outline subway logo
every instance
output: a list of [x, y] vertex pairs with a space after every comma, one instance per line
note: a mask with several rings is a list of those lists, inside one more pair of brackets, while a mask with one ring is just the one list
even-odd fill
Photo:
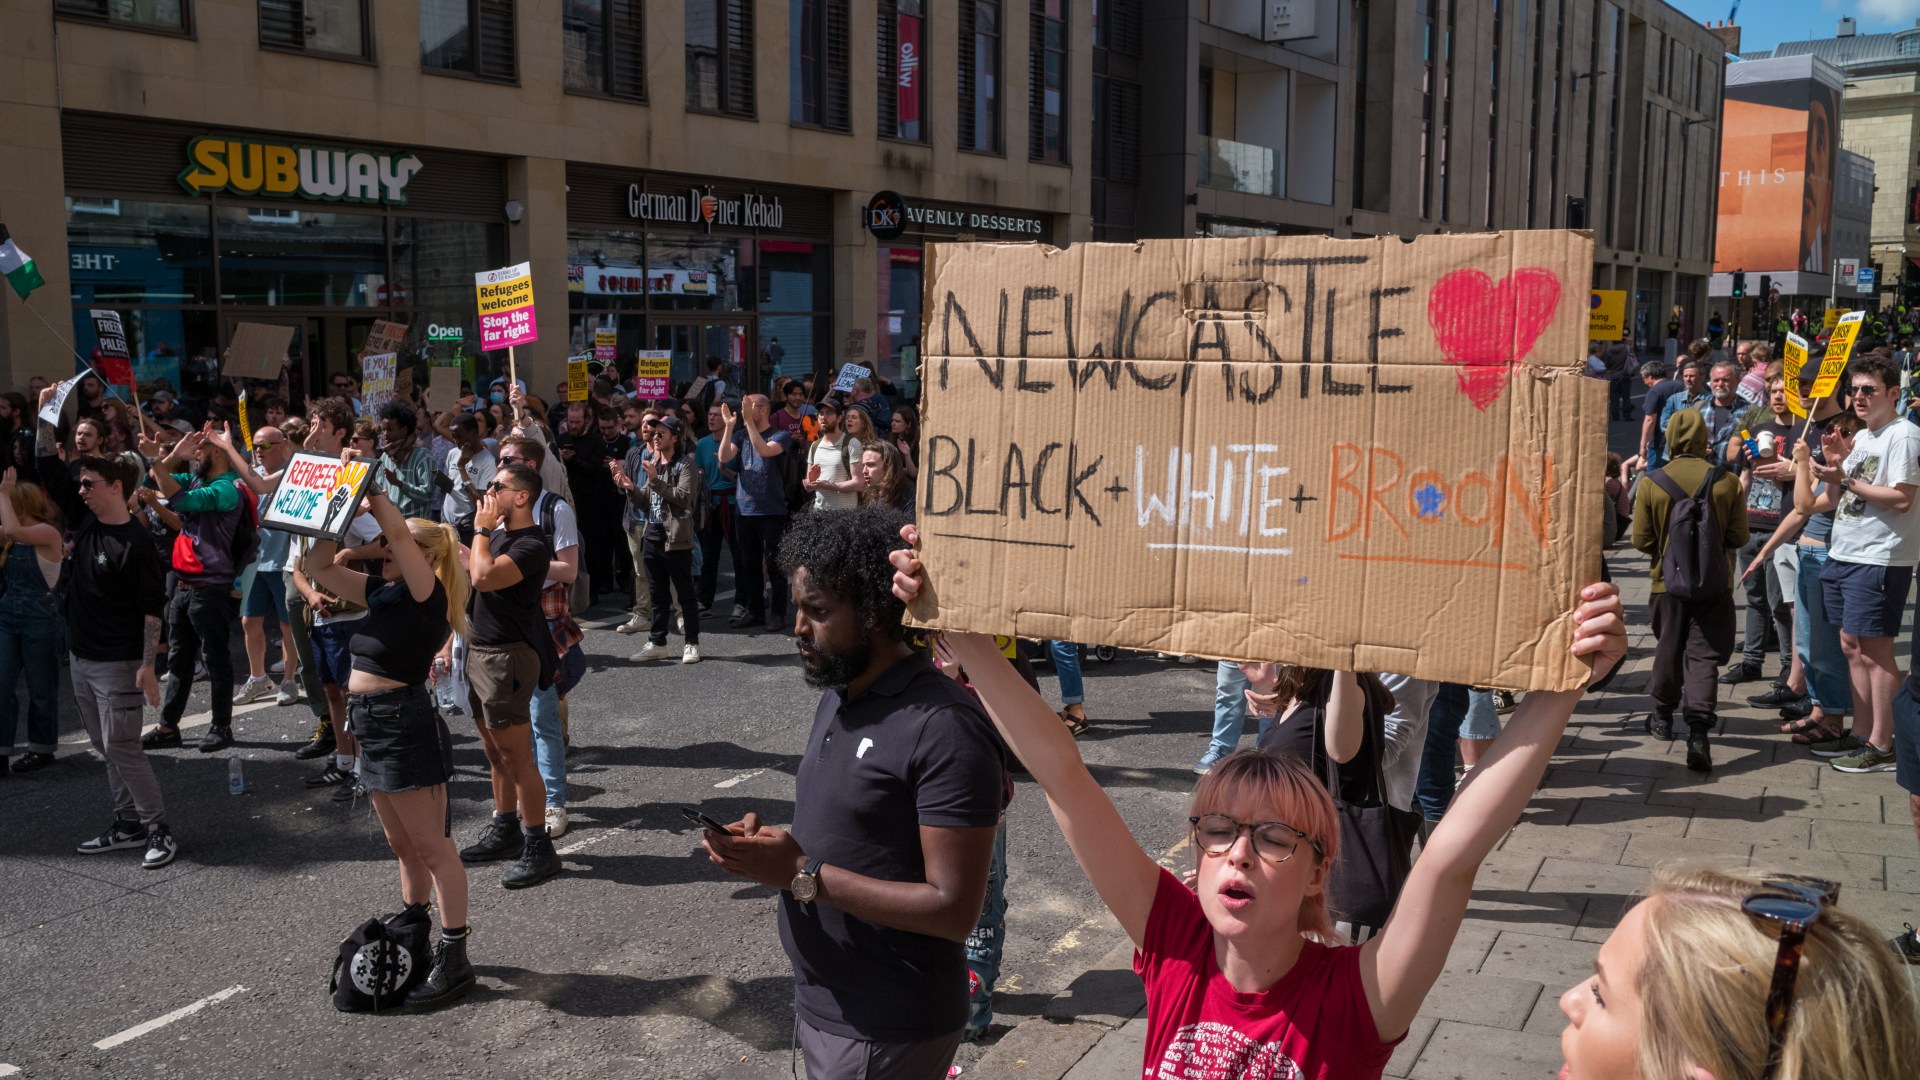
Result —
[[220, 191], [243, 195], [360, 203], [406, 204], [405, 188], [423, 163], [414, 155], [254, 141], [218, 136], [204, 136], [193, 139], [188, 148], [189, 165], [178, 176], [179, 183], [190, 193], [197, 195]]

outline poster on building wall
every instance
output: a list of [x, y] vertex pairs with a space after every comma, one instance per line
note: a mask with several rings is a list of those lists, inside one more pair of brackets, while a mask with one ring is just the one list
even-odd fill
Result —
[[1841, 105], [1841, 77], [1838, 70], [1809, 56], [1740, 62], [1727, 67], [1714, 270], [1832, 272], [1831, 232]]
[[538, 340], [530, 262], [504, 268], [480, 272], [475, 275], [482, 352], [529, 344]]

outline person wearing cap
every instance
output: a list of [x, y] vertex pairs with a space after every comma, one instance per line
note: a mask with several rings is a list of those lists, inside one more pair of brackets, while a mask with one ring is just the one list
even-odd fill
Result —
[[651, 454], [636, 446], [622, 463], [610, 463], [610, 471], [626, 502], [625, 523], [630, 536], [639, 535], [638, 548], [651, 599], [652, 621], [648, 644], [630, 659], [638, 662], [667, 658], [667, 633], [672, 624], [673, 600], [678, 598], [686, 641], [681, 654], [682, 664], [699, 663], [699, 616], [692, 571], [695, 524], [702, 483], [698, 464], [685, 448], [685, 426], [677, 416], [662, 415], [650, 429]]

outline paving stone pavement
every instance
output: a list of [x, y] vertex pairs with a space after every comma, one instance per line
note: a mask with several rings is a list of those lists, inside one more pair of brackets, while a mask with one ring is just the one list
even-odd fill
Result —
[[[1713, 772], [1704, 778], [1684, 768], [1684, 741], [1657, 742], [1643, 732], [1651, 654], [1644, 557], [1621, 545], [1606, 553], [1634, 629], [1628, 663], [1610, 689], [1581, 703], [1534, 801], [1479, 873], [1468, 914], [1444, 974], [1386, 1070], [1387, 1076], [1431, 1080], [1553, 1077], [1561, 1064], [1559, 996], [1588, 973], [1601, 942], [1651, 879], [1651, 867], [1671, 860], [1740, 866], [1748, 864], [1831, 877], [1843, 882], [1843, 903], [1890, 933], [1920, 920], [1920, 844], [1892, 772], [1850, 776], [1829, 768], [1776, 732], [1775, 711], [1748, 707], [1744, 698], [1767, 689], [1765, 681], [1722, 690]], [[1146, 1031], [1139, 988], [1122, 947], [1074, 984], [1091, 990], [1078, 1010], [1070, 997], [1010, 1032], [968, 1074], [1093, 1080], [1127, 1075], [1140, 1067]]]

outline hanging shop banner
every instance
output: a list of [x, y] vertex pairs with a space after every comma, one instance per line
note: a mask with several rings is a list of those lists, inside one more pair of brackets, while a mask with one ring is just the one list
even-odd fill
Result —
[[1614, 290], [1595, 290], [1591, 293], [1588, 336], [1590, 340], [1603, 341], [1621, 341], [1626, 337], [1626, 292]]
[[571, 402], [587, 400], [590, 395], [590, 384], [589, 363], [586, 357], [573, 357], [567, 362], [567, 381], [568, 385], [567, 400]]
[[307, 536], [339, 540], [346, 532], [372, 478], [372, 470], [366, 461], [343, 462], [329, 455], [301, 452], [295, 454], [284, 473], [280, 483], [261, 516], [261, 524]]
[[636, 396], [648, 400], [665, 399], [669, 394], [672, 352], [664, 350], [644, 350], [637, 353], [638, 361], [636, 370], [635, 389]]
[[482, 352], [528, 344], [538, 340], [530, 262], [475, 274]]
[[922, 18], [902, 13], [897, 17], [896, 96], [896, 116], [903, 135], [912, 132], [916, 137], [918, 131], [908, 126], [918, 124], [921, 119], [920, 113], [923, 77], [921, 59]]

